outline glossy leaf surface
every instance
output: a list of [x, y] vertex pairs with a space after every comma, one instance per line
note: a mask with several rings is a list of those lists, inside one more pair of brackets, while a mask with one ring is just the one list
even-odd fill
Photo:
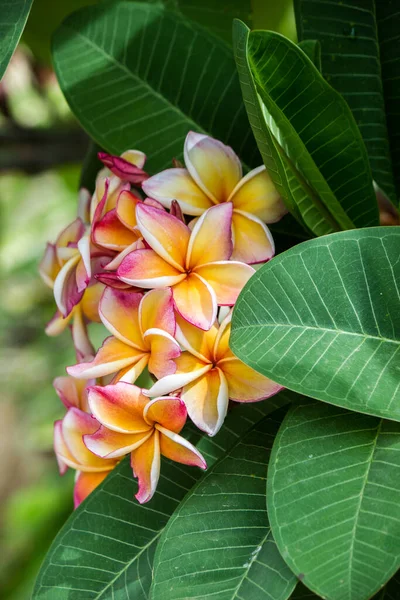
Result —
[[373, 596], [397, 570], [400, 564], [400, 424], [350, 412], [322, 403], [308, 403], [293, 407], [288, 413], [275, 440], [270, 462], [267, 494], [269, 517], [276, 542], [287, 563], [309, 588], [321, 596], [330, 600], [366, 600]]
[[400, 350], [400, 263], [399, 259], [400, 227], [381, 227], [340, 233], [305, 242], [276, 257], [257, 272], [243, 290], [234, 309], [231, 342], [232, 349], [243, 361], [284, 386], [306, 395], [353, 410], [400, 421], [400, 388], [398, 366]]
[[151, 596], [153, 600], [169, 600], [217, 597], [221, 600], [287, 600], [296, 585], [297, 580], [280, 555], [271, 534], [265, 502], [265, 490], [268, 460], [273, 441], [284, 413], [280, 411], [261, 421], [209, 470], [197, 485], [193, 487], [171, 518], [160, 539], [155, 559], [154, 580]]
[[22, 34], [33, 0], [0, 0], [0, 80], [4, 73]]
[[172, 11], [166, 11], [162, 5], [132, 2], [113, 2], [83, 9], [67, 18], [56, 33], [53, 45], [54, 64], [61, 87], [76, 117], [97, 143], [107, 151], [118, 154], [132, 147], [139, 148], [149, 156], [147, 167], [151, 173], [170, 167], [173, 158], [182, 159], [184, 138], [189, 130], [203, 131], [220, 139], [234, 148], [247, 166], [258, 166], [261, 161], [249, 127], [240, 92], [232, 51], [225, 43], [201, 27]]
[[[400, 127], [397, 106], [399, 90], [398, 76], [400, 67], [400, 55], [396, 41], [400, 21], [398, 1], [353, 0], [349, 2], [332, 2], [328, 0], [295, 0], [294, 4], [295, 8], [298, 36], [300, 40], [315, 39], [320, 41], [322, 53], [322, 71], [327, 80], [345, 99], [353, 113], [366, 145], [374, 179], [392, 200], [396, 203], [396, 195], [393, 176], [399, 164], [398, 142]], [[392, 132], [393, 166], [390, 155], [389, 138]], [[388, 122], [384, 112], [388, 110]]]
[[[308, 57], [292, 42], [277, 33], [266, 31], [254, 31], [249, 35], [248, 59], [258, 92], [266, 108], [265, 117], [284, 151], [309, 184], [330, 216], [332, 226], [335, 230], [378, 225], [378, 210], [367, 153], [361, 136], [352, 114], [343, 98], [328, 84]], [[302, 215], [307, 214], [303, 208]]]

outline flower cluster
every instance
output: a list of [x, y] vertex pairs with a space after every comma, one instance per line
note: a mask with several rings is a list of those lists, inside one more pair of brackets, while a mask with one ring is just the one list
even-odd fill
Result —
[[[98, 174], [94, 196], [82, 189], [77, 219], [61, 232], [54, 244], [49, 243], [39, 269], [43, 279], [53, 290], [58, 312], [46, 328], [49, 335], [55, 335], [70, 326], [78, 363], [67, 368], [68, 376], [57, 378], [53, 384], [67, 410], [65, 417], [55, 424], [54, 444], [61, 474], [69, 467], [76, 470], [75, 505], [79, 504], [104, 478], [123, 456], [130, 454], [133, 473], [138, 479], [138, 502], [151, 500], [158, 482], [161, 455], [181, 463], [206, 468], [204, 458], [180, 433], [188, 417], [204, 432], [214, 436], [222, 425], [231, 401], [252, 402], [264, 399], [279, 391], [280, 387], [241, 362], [229, 348], [232, 309], [241, 290], [254, 272], [253, 264], [266, 262], [274, 255], [274, 243], [267, 225], [280, 219], [286, 210], [264, 167], [256, 168], [243, 177], [240, 161], [231, 148], [205, 135], [189, 132], [184, 148], [185, 166], [179, 164], [150, 178], [144, 170], [146, 156], [132, 149], [119, 157], [99, 153], [105, 168]], [[88, 323], [101, 321], [109, 334], [96, 353], [88, 336]], [[154, 382], [148, 389], [141, 389], [135, 383], [146, 368]]]

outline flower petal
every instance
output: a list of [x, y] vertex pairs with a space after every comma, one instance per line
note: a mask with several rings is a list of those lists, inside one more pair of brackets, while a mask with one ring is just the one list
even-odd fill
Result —
[[232, 308], [228, 313], [221, 323], [219, 327], [217, 337], [216, 335], [213, 351], [213, 361], [215, 364], [217, 363], [225, 358], [235, 358], [235, 356], [230, 349], [229, 342], [231, 331]]
[[219, 361], [218, 365], [225, 375], [228, 385], [230, 399], [239, 402], [255, 402], [269, 397], [277, 393], [284, 388], [263, 375], [262, 375], [243, 363], [235, 357]]
[[175, 392], [186, 385], [202, 376], [212, 368], [212, 364], [206, 364], [190, 354], [189, 352], [183, 352], [175, 361], [177, 368], [177, 372], [174, 374], [166, 376], [159, 380], [148, 390], [143, 390], [143, 394], [150, 397], [163, 396], [172, 392]]
[[149, 437], [153, 435], [153, 429], [144, 433], [130, 434], [121, 433], [113, 431], [103, 426], [101, 426], [94, 434], [84, 435], [84, 443], [89, 450], [95, 455], [104, 459], [118, 458], [124, 456], [137, 448], [146, 441]]
[[79, 468], [79, 466], [76, 462], [73, 456], [66, 445], [63, 437], [62, 426], [63, 420], [57, 420], [54, 424], [54, 430], [53, 445], [59, 469], [60, 475], [64, 475], [69, 467], [67, 466], [73, 465], [72, 468]]
[[149, 176], [136, 164], [138, 162], [144, 165], [143, 153], [139, 153], [138, 151], [130, 150], [120, 157], [107, 154], [99, 151], [98, 156], [105, 166], [110, 169], [113, 174], [123, 181], [127, 181], [134, 184], [139, 184]]
[[47, 324], [45, 330], [46, 335], [53, 337], [58, 335], [62, 333], [68, 326], [70, 324], [73, 317], [73, 311], [68, 316], [64, 318], [64, 316], [57, 310], [50, 321]]
[[211, 286], [197, 274], [191, 273], [188, 277], [173, 287], [173, 297], [176, 309], [182, 317], [194, 325], [204, 330], [209, 330], [216, 319], [217, 309], [217, 300], [214, 292]]
[[206, 461], [199, 451], [188, 441], [179, 435], [159, 425], [155, 425], [161, 434], [160, 439], [160, 448], [161, 454], [169, 459], [186, 465], [199, 467], [204, 470], [207, 469]]
[[104, 342], [98, 351], [95, 357], [92, 361], [79, 363], [73, 366], [67, 367], [67, 373], [73, 377], [85, 379], [100, 377], [114, 373], [130, 365], [134, 365], [143, 357], [144, 353], [132, 347], [127, 345], [114, 337], [110, 335]]
[[149, 354], [145, 354], [139, 361], [132, 366], [126, 367], [118, 372], [112, 379], [112, 383], [123, 382], [131, 384], [135, 383], [145, 368], [148, 364], [149, 360]]
[[146, 160], [146, 155], [141, 151], [133, 149], [128, 149], [130, 150], [127, 150], [121, 154], [121, 158], [130, 163], [142, 169], [144, 165]]
[[165, 207], [170, 208], [171, 204], [174, 199], [178, 200], [183, 212], [186, 214], [195, 216], [200, 215], [207, 209], [213, 205], [213, 203], [192, 178], [187, 170], [183, 168], [171, 168], [163, 171], [150, 178], [142, 184], [142, 188], [147, 195], [159, 201]]
[[104, 285], [100, 282], [95, 282], [86, 288], [81, 301], [79, 305], [84, 315], [89, 321], [101, 323], [99, 315], [99, 302], [104, 290]]
[[227, 411], [229, 399], [227, 382], [220, 368], [214, 368], [202, 376], [183, 388], [181, 396], [186, 405], [189, 416], [196, 426], [211, 436], [215, 435], [223, 424]]
[[143, 411], [149, 400], [141, 393], [141, 389], [136, 386], [126, 383], [119, 382], [113, 385], [90, 387], [88, 391], [88, 398], [90, 410], [99, 422], [110, 430], [126, 434], [147, 432], [151, 427], [146, 422], [143, 417]]
[[273, 223], [280, 220], [288, 211], [282, 199], [276, 189], [264, 166], [264, 164], [248, 173], [238, 184], [233, 191], [229, 200], [232, 201], [234, 208], [251, 214], [268, 223]]
[[57, 238], [55, 245], [57, 249], [66, 248], [72, 245], [75, 245], [84, 234], [85, 232], [85, 226], [83, 222], [80, 218], [77, 218], [64, 229], [61, 232]]
[[39, 265], [39, 273], [41, 277], [44, 282], [49, 288], [53, 288], [54, 282], [58, 273], [60, 269], [57, 259], [56, 248], [54, 244], [47, 243], [46, 249], [42, 259]]
[[138, 204], [142, 203], [142, 200], [129, 191], [124, 191], [119, 195], [116, 207], [116, 213], [118, 218], [125, 227], [131, 230], [137, 229], [136, 208]]
[[78, 289], [76, 279], [76, 271], [78, 263], [82, 260], [79, 252], [73, 256], [63, 265], [56, 278], [54, 284], [54, 297], [58, 308], [65, 317], [68, 316], [76, 304], [78, 304], [82, 297], [83, 291], [79, 292]]
[[159, 432], [155, 430], [152, 436], [138, 448], [131, 453], [131, 465], [134, 473], [138, 480], [139, 487], [138, 492], [135, 497], [141, 504], [149, 501], [155, 493], [159, 478], [160, 472], [160, 449]]
[[78, 305], [71, 314], [73, 314], [72, 326], [71, 329], [72, 337], [77, 359], [80, 362], [89, 357], [93, 357], [95, 351], [89, 337], [86, 323], [80, 305]]
[[179, 433], [185, 425], [187, 414], [186, 406], [179, 397], [158, 397], [148, 403], [145, 408], [143, 414], [144, 419], [152, 426], [156, 423], [173, 432]]
[[88, 224], [90, 221], [90, 209], [91, 195], [89, 191], [85, 188], [80, 188], [78, 194], [78, 207], [77, 212], [78, 216], [83, 222]]
[[74, 491], [74, 508], [76, 509], [82, 501], [86, 499], [89, 494], [96, 489], [109, 473], [111, 469], [100, 472], [88, 472], [78, 471], [77, 476], [75, 480]]
[[157, 253], [150, 249], [134, 250], [124, 258], [117, 271], [118, 276], [121, 280], [134, 286], [146, 288], [159, 288], [171, 286], [183, 280], [187, 275], [179, 271], [161, 258]]
[[184, 271], [186, 255], [190, 236], [190, 230], [182, 221], [164, 211], [154, 208], [143, 203], [138, 205], [136, 209], [136, 215], [138, 226], [143, 237], [152, 249], [169, 264], [182, 272]]
[[228, 199], [232, 191], [240, 180], [242, 176], [242, 167], [239, 159], [232, 149], [221, 142], [208, 136], [189, 131], [185, 141], [184, 152], [185, 163], [190, 174], [195, 181], [205, 194], [215, 202], [224, 202]]
[[78, 242], [77, 246], [82, 260], [78, 263], [77, 268], [76, 277], [77, 287], [79, 292], [84, 290], [88, 285], [90, 281], [92, 273], [91, 264], [91, 244], [89, 235], [84, 235]]
[[267, 226], [258, 218], [248, 213], [234, 210], [232, 220], [232, 226], [233, 240], [234, 244], [231, 259], [250, 264], [265, 262], [269, 260], [274, 256], [275, 250], [274, 242], [271, 234]]
[[99, 315], [105, 327], [118, 339], [142, 352], [146, 351], [139, 324], [139, 306], [143, 297], [142, 294], [113, 288], [105, 288], [99, 304]]
[[79, 380], [69, 376], [61, 376], [54, 379], [53, 386], [57, 394], [67, 409], [74, 407], [78, 408], [85, 412], [89, 412], [88, 408], [87, 393], [87, 388], [88, 382], [84, 380]]
[[148, 364], [149, 371], [159, 379], [176, 371], [176, 366], [173, 360], [174, 359], [180, 356], [181, 352], [178, 342], [169, 334], [162, 330], [154, 328], [146, 331], [144, 335], [144, 340], [149, 348], [150, 357]]
[[157, 328], [165, 331], [171, 335], [175, 334], [176, 323], [175, 318], [173, 296], [170, 288], [151, 290], [142, 297], [139, 308], [139, 321], [141, 332], [144, 333], [149, 329]]
[[[104, 461], [90, 451], [85, 445], [83, 441], [83, 436], [87, 434], [91, 434], [98, 430], [99, 424], [93, 417], [76, 408], [70, 408], [62, 421], [62, 433], [65, 444], [77, 465], [80, 465], [80, 470], [95, 471], [104, 470]], [[67, 457], [63, 457], [65, 461], [68, 465]], [[70, 464], [74, 469], [77, 466]]]
[[123, 259], [129, 254], [135, 250], [146, 248], [145, 247], [142, 237], [141, 239], [137, 240], [132, 244], [128, 246], [123, 250], [116, 255], [112, 260], [105, 265], [104, 269], [107, 271], [113, 271], [117, 269], [120, 265]]
[[232, 253], [232, 233], [231, 229], [232, 219], [232, 203], [225, 203], [213, 207], [207, 210], [197, 221], [193, 229], [189, 243], [186, 264], [187, 268], [190, 269], [202, 264], [229, 259]]
[[105, 248], [113, 250], [120, 251], [138, 240], [140, 234], [132, 231], [125, 226], [118, 217], [116, 209], [113, 209], [108, 212], [94, 225], [92, 234], [93, 242]]
[[254, 273], [254, 269], [250, 266], [241, 262], [235, 261], [221, 261], [202, 265], [196, 268], [195, 273], [208, 283], [210, 287], [214, 290], [218, 305], [226, 305], [230, 306], [234, 305], [241, 290]]
[[200, 360], [205, 363], [209, 363], [213, 362], [213, 350], [216, 337], [218, 333], [218, 329], [215, 321], [208, 331], [204, 331], [193, 325], [178, 315], [177, 316], [177, 324], [175, 337], [177, 341], [182, 347]]

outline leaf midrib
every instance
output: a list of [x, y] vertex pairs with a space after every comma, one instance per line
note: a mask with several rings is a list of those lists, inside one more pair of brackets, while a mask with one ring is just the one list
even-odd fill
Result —
[[400, 340], [392, 339], [381, 336], [377, 336], [370, 334], [361, 333], [332, 328], [312, 326], [298, 324], [282, 323], [278, 323], [263, 323], [251, 324], [243, 326], [237, 326], [236, 331], [246, 330], [263, 327], [275, 327], [298, 328], [308, 330], [313, 330], [321, 332], [328, 332], [347, 335], [350, 335], [366, 339], [373, 339], [384, 342], [400, 345]]
[[366, 486], [368, 482], [368, 479], [374, 456], [377, 444], [377, 442], [381, 429], [384, 420], [381, 419], [378, 426], [373, 444], [371, 450], [370, 458], [368, 464], [362, 488], [360, 491], [360, 497], [354, 521], [354, 525], [352, 533], [350, 552], [349, 561], [349, 572], [348, 583], [349, 587], [348, 592], [349, 596], [349, 600], [351, 600], [352, 596], [352, 565], [354, 554], [354, 550], [357, 526], [358, 521]]
[[124, 567], [107, 585], [93, 600], [100, 600], [103, 595], [122, 575], [135, 561], [139, 559], [142, 554], [148, 549], [161, 534], [164, 528], [162, 528], [154, 537], [151, 541], [142, 548], [138, 554], [136, 554], [134, 558], [127, 563]]

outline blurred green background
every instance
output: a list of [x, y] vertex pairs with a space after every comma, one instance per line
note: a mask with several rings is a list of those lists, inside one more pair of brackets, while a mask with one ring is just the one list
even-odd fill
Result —
[[[40, 564], [54, 536], [72, 510], [73, 472], [60, 478], [52, 449], [53, 422], [64, 415], [64, 410], [52, 387], [52, 381], [56, 376], [64, 374], [65, 366], [76, 362], [68, 332], [58, 338], [47, 338], [43, 329], [55, 310], [51, 292], [40, 280], [37, 269], [47, 241], [54, 241], [59, 231], [75, 217], [80, 167], [87, 147], [88, 141], [71, 114], [62, 96], [51, 68], [50, 49], [50, 36], [64, 16], [83, 5], [92, 4], [97, 0], [35, 0], [23, 37], [0, 85], [0, 199], [2, 292], [0, 302], [0, 336], [2, 348], [1, 373], [3, 384], [0, 426], [0, 554], [0, 598], [10, 600], [28, 600]], [[294, 21], [291, 1], [253, 0], [253, 22], [255, 27], [274, 29], [294, 38]]]

